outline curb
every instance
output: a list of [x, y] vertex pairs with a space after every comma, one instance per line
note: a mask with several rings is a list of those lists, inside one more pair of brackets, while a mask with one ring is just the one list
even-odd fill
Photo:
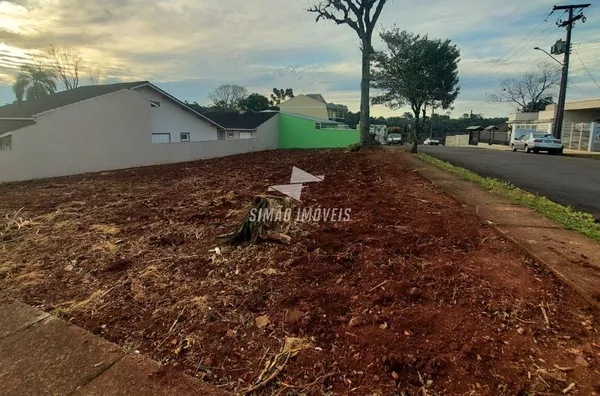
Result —
[[[541, 264], [555, 276], [557, 280], [569, 287], [584, 299], [584, 301], [592, 307], [600, 308], [600, 302], [589, 294], [543, 258], [535, 253], [513, 236], [509, 235], [493, 222], [482, 217], [478, 211], [474, 210], [469, 210], [480, 219], [492, 227], [498, 235], [515, 245], [524, 254], [535, 261]], [[460, 205], [469, 207], [472, 203], [462, 201], [447, 188], [442, 184], [438, 183], [437, 180], [426, 174], [424, 170], [429, 168], [434, 169], [459, 180], [473, 185], [477, 188], [485, 192], [481, 187], [474, 183], [462, 180], [452, 174], [423, 161], [419, 157], [411, 156], [412, 160], [419, 163], [422, 166], [412, 169]]]

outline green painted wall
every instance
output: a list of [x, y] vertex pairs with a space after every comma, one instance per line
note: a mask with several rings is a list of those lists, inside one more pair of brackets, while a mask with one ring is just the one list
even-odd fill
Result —
[[315, 122], [295, 116], [280, 113], [279, 118], [279, 142], [278, 147], [281, 149], [304, 148], [337, 148], [344, 147], [359, 142], [359, 131], [350, 129], [316, 129]]

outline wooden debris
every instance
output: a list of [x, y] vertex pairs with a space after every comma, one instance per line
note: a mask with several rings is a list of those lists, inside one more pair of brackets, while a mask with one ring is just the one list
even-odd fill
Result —
[[569, 383], [569, 386], [562, 390], [562, 393], [565, 394], [569, 392], [574, 389], [575, 385], [576, 385], [575, 383], [571, 383], [570, 385]]
[[255, 319], [255, 322], [258, 328], [263, 328], [269, 325], [270, 324], [270, 320], [268, 316], [264, 315], [266, 316], [260, 316]]
[[[289, 243], [292, 239], [285, 233], [290, 229], [291, 221], [284, 221], [276, 216], [292, 208], [292, 199], [287, 197], [265, 196], [260, 195], [254, 197], [247, 215], [237, 229], [231, 233], [219, 236], [223, 241], [230, 244], [237, 244], [247, 242], [254, 244], [261, 240], [272, 240], [284, 243]], [[273, 216], [263, 216], [263, 214], [273, 214]]]
[[279, 353], [266, 361], [264, 368], [260, 375], [258, 376], [253, 385], [243, 392], [244, 396], [248, 394], [262, 388], [267, 385], [277, 377], [284, 369], [290, 358], [296, 356], [301, 351], [311, 347], [310, 343], [305, 339], [290, 337], [286, 337], [283, 347]]

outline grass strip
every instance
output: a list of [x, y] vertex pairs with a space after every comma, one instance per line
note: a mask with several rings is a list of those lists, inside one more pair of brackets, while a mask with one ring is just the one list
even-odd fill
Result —
[[576, 231], [593, 240], [600, 242], [600, 225], [591, 214], [578, 211], [569, 206], [565, 206], [554, 202], [545, 197], [525, 191], [515, 186], [509, 182], [502, 181], [497, 179], [481, 176], [464, 168], [455, 166], [449, 163], [423, 153], [417, 154], [417, 156], [424, 161], [453, 174], [464, 180], [474, 182], [478, 184], [485, 189], [499, 194], [506, 198], [511, 202], [523, 205], [531, 208], [542, 214], [550, 220], [559, 224], [568, 229]]

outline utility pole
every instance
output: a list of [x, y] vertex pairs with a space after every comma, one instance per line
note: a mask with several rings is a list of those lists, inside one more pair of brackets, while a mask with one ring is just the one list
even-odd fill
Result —
[[554, 135], [557, 139], [561, 139], [564, 117], [567, 84], [571, 46], [571, 35], [573, 24], [576, 21], [581, 19], [585, 23], [585, 17], [582, 12], [575, 16], [574, 15], [574, 10], [587, 8], [591, 4], [580, 4], [576, 5], [554, 6], [553, 11], [562, 10], [568, 10], [568, 19], [564, 21], [558, 21], [557, 24], [560, 27], [567, 27], [567, 33], [564, 53], [564, 57], [562, 69], [562, 75], [555, 122]]

